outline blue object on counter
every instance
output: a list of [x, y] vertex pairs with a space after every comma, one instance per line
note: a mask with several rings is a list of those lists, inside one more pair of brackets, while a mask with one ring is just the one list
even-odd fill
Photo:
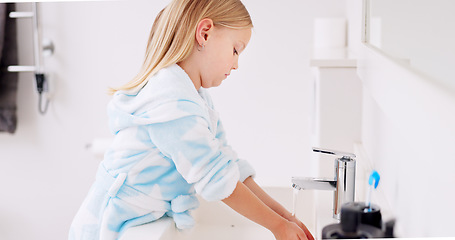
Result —
[[373, 190], [377, 188], [380, 178], [380, 177], [379, 173], [375, 170], [374, 169], [370, 175], [368, 182], [369, 186], [368, 192], [366, 200], [366, 204], [368, 207], [363, 210], [366, 212], [370, 212], [371, 210], [371, 194]]
[[368, 180], [369, 185], [373, 185], [373, 180], [374, 182], [374, 188], [376, 189], [378, 185], [380, 178], [380, 177], [379, 173], [375, 170], [373, 170], [369, 178], [369, 182]]

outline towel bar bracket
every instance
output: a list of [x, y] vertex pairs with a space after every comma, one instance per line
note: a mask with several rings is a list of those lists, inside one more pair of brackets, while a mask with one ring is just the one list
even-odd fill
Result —
[[[46, 39], [42, 39], [41, 34], [41, 28], [39, 20], [38, 2], [32, 2], [32, 11], [28, 12], [10, 12], [8, 17], [17, 19], [22, 18], [31, 18], [33, 25], [33, 32], [34, 54], [34, 66], [8, 66], [7, 71], [12, 72], [34, 72], [35, 76], [37, 91], [39, 95], [38, 104], [38, 109], [41, 114], [45, 114], [48, 108], [49, 104], [49, 99], [42, 93], [47, 91], [47, 83], [44, 72], [43, 67], [43, 54], [49, 56], [53, 54], [54, 50], [54, 45], [51, 40]], [[43, 96], [46, 100], [43, 107]]]
[[32, 12], [10, 12], [9, 15], [10, 18], [32, 18], [34, 15], [34, 13]]
[[11, 65], [13, 66], [8, 66], [7, 69], [8, 72], [34, 72], [36, 71], [36, 67], [34, 66], [21, 66]]

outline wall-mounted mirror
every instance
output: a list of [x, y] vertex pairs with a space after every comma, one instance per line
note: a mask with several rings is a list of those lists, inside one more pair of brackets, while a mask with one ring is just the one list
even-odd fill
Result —
[[455, 5], [455, 1], [451, 0], [366, 0], [369, 12], [367, 14], [367, 42], [394, 58], [405, 61], [410, 67], [442, 84], [455, 90]]

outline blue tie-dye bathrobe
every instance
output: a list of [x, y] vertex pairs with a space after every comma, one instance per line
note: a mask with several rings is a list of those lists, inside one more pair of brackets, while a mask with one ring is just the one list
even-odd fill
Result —
[[120, 91], [115, 94], [108, 107], [109, 123], [111, 129], [115, 134], [114, 142], [107, 152], [99, 167], [94, 184], [70, 227], [69, 239], [118, 239], [127, 228], [154, 221], [164, 216], [171, 216], [179, 229], [191, 228], [195, 223], [188, 211], [198, 207], [196, 193], [208, 201], [222, 200], [232, 193], [238, 181], [243, 181], [255, 172], [246, 161], [238, 159], [236, 155], [226, 143], [225, 134], [208, 93], [205, 89], [196, 90], [190, 78], [179, 65], [175, 64], [161, 70], [149, 79], [148, 83], [138, 92], [133, 94]]

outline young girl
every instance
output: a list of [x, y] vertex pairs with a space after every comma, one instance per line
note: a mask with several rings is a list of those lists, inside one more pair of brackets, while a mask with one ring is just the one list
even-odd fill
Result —
[[99, 167], [94, 184], [72, 223], [69, 239], [117, 239], [130, 227], [152, 222], [164, 216], [172, 217], [178, 229], [190, 228], [195, 224], [189, 212], [198, 207], [197, 194], [209, 201], [222, 201], [239, 213], [270, 230], [277, 239], [314, 239], [306, 227], [260, 188], [253, 179], [254, 170], [246, 161], [240, 160], [226, 142], [224, 130], [206, 88], [215, 87], [228, 77], [231, 71], [237, 69], [239, 55], [245, 48], [250, 40], [252, 24], [249, 14], [240, 0], [174, 0], [156, 16], [150, 35], [144, 63], [140, 72], [132, 81], [117, 89], [108, 107], [109, 125], [115, 136], [113, 143]]

